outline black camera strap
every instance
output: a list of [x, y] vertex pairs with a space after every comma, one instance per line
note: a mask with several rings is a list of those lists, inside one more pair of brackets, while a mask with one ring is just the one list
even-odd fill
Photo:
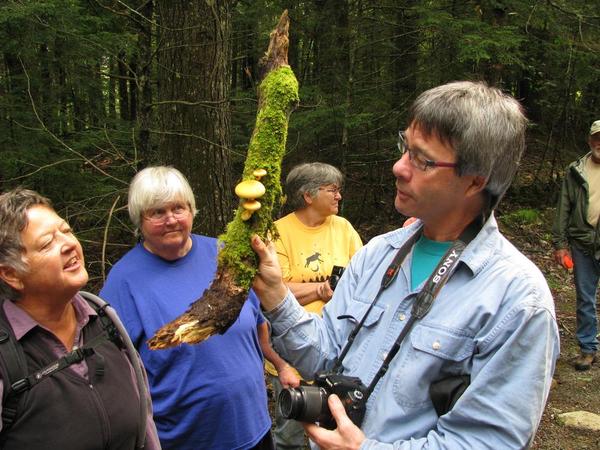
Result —
[[[460, 256], [468, 244], [478, 233], [482, 225], [482, 217], [471, 223], [451, 246], [442, 258], [418, 294], [411, 310], [410, 318], [400, 333], [378, 371], [367, 389], [367, 399], [381, 378], [385, 375], [391, 361], [400, 349], [401, 344], [412, 328], [415, 322], [421, 319], [429, 312], [434, 301], [442, 288], [452, 276], [459, 264]], [[341, 372], [341, 364], [349, 350], [355, 338], [381, 294], [394, 280], [404, 260], [422, 233], [422, 228], [418, 229], [402, 246], [398, 251], [392, 262], [385, 272], [379, 289], [373, 301], [360, 321], [351, 332], [344, 348], [335, 362], [333, 372]]]
[[380, 379], [384, 376], [388, 369], [390, 363], [400, 349], [401, 344], [416, 322], [424, 317], [430, 310], [434, 300], [437, 296], [442, 287], [446, 284], [458, 266], [460, 255], [466, 246], [461, 240], [457, 240], [453, 244], [442, 258], [422, 289], [417, 296], [413, 305], [409, 319], [391, 348], [378, 371], [373, 379], [367, 389], [367, 395], [370, 396]]
[[389, 286], [396, 277], [399, 270], [404, 260], [414, 245], [420, 237], [422, 233], [422, 226], [406, 241], [398, 251], [383, 275], [379, 289], [373, 301], [361, 319], [357, 324], [350, 334], [342, 351], [335, 361], [332, 371], [335, 372], [341, 372], [341, 364], [357, 335], [380, 296], [383, 291]]

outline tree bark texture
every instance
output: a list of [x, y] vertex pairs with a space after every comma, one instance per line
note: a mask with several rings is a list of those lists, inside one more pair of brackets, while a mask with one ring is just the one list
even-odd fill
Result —
[[152, 155], [152, 151], [150, 139], [150, 131], [152, 120], [152, 102], [153, 94], [151, 82], [151, 72], [153, 52], [152, 49], [152, 30], [154, 5], [153, 1], [147, 1], [144, 5], [140, 12], [144, 19], [139, 22], [138, 29], [138, 38], [137, 45], [139, 57], [138, 70], [136, 77], [137, 87], [139, 94], [138, 120], [137, 145], [139, 152], [143, 155]]
[[230, 169], [230, 108], [229, 104], [230, 86], [230, 0], [212, 1], [200, 1], [156, 2], [159, 19], [158, 78], [158, 107], [156, 111], [160, 125], [157, 162], [170, 164], [182, 171], [187, 177], [196, 196], [199, 220], [194, 228], [199, 232], [214, 236], [222, 230], [231, 216], [232, 205], [230, 196], [222, 194], [232, 192]]

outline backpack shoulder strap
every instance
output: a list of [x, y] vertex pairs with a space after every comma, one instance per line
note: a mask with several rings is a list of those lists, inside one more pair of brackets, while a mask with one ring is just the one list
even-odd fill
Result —
[[17, 415], [17, 406], [19, 402], [21, 394], [28, 389], [27, 385], [24, 383], [26, 375], [27, 362], [22, 347], [15, 337], [12, 329], [5, 317], [3, 310], [3, 301], [0, 301], [0, 368], [4, 389], [2, 399], [2, 434], [12, 426]]
[[102, 329], [106, 334], [108, 339], [115, 344], [118, 348], [123, 349], [125, 346], [121, 338], [121, 336], [117, 328], [111, 318], [107, 315], [106, 308], [110, 305], [107, 303], [100, 305], [93, 301], [89, 293], [83, 291], [78, 292], [84, 300], [93, 308], [98, 315]]

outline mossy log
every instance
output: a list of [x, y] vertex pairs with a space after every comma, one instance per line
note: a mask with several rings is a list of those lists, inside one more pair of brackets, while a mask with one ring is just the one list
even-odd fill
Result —
[[203, 341], [213, 335], [224, 333], [238, 317], [257, 270], [258, 260], [250, 245], [250, 237], [256, 233], [264, 239], [274, 234], [273, 210], [281, 205], [282, 191], [280, 182], [281, 168], [287, 136], [289, 117], [299, 100], [297, 79], [288, 64], [288, 38], [289, 22], [288, 13], [284, 11], [276, 28], [271, 34], [268, 50], [262, 60], [264, 76], [258, 88], [259, 101], [256, 122], [250, 142], [241, 181], [255, 179], [254, 170], [265, 169], [267, 174], [259, 180], [265, 187], [265, 194], [260, 198], [261, 208], [246, 221], [241, 217], [246, 213], [241, 201], [234, 218], [227, 226], [224, 234], [219, 237], [221, 244], [218, 255], [217, 273], [209, 288], [178, 318], [162, 327], [147, 343], [151, 349], [169, 348], [184, 343], [195, 344]]

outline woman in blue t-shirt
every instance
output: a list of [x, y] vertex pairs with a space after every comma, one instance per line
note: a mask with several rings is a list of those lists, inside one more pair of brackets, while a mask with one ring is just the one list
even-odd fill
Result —
[[252, 292], [244, 305], [236, 322], [222, 335], [217, 335], [198, 345], [182, 345], [175, 348], [153, 351], [145, 344], [160, 327], [182, 314], [209, 286], [216, 271], [217, 239], [190, 233], [196, 211], [193, 193], [185, 177], [177, 169], [166, 167], [147, 167], [135, 176], [129, 188], [128, 207], [130, 218], [141, 238], [139, 243], [114, 265], [100, 294], [117, 310], [146, 367], [154, 408], [154, 417], [163, 449], [191, 450], [204, 449], [273, 449], [263, 368], [263, 360], [257, 330], [264, 322], [257, 299]]

